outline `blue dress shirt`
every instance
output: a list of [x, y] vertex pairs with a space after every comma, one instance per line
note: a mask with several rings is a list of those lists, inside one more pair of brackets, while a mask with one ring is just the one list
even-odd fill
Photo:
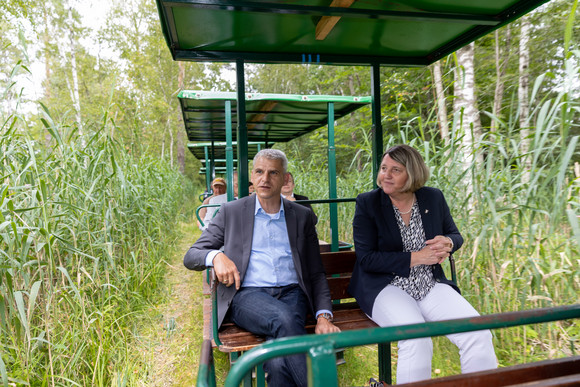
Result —
[[[284, 213], [283, 204], [276, 214], [265, 213], [256, 195], [256, 203], [254, 217], [254, 228], [250, 258], [242, 286], [247, 287], [278, 287], [298, 283], [298, 278], [292, 257]], [[212, 267], [214, 258], [221, 251], [213, 250], [206, 255], [206, 267]], [[315, 312], [316, 317], [323, 313], [333, 314], [330, 310], [322, 309]]]
[[298, 283], [298, 278], [292, 257], [292, 253], [289, 241], [283, 206], [281, 205], [279, 211], [274, 214], [269, 214], [265, 212], [256, 195], [256, 204], [254, 216], [254, 228], [251, 253], [249, 263], [242, 286], [247, 287], [279, 287]]

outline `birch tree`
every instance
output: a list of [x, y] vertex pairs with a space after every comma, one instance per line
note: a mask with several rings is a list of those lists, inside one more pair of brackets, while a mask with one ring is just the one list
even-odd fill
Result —
[[519, 68], [518, 89], [519, 111], [520, 137], [520, 149], [524, 162], [522, 166], [524, 170], [522, 174], [522, 183], [528, 183], [530, 174], [529, 171], [531, 167], [531, 161], [527, 155], [530, 147], [529, 130], [529, 59], [530, 55], [529, 51], [530, 23], [529, 16], [525, 15], [521, 20], [521, 26], [519, 50]]
[[477, 103], [475, 85], [474, 60], [474, 43], [471, 43], [456, 52], [457, 62], [457, 66], [455, 70], [454, 95], [454, 114], [460, 124], [459, 128], [462, 136], [462, 143], [464, 151], [464, 159], [465, 167], [468, 168], [476, 162], [482, 162], [481, 156], [477, 150], [477, 143], [481, 137], [481, 123]]
[[440, 131], [441, 138], [442, 138], [447, 146], [450, 143], [448, 121], [447, 118], [447, 114], [446, 99], [443, 84], [441, 72], [441, 63], [442, 62], [438, 61], [433, 64], [432, 68], [433, 72], [433, 81], [435, 88], [436, 99], [437, 107], [437, 119]]
[[[492, 112], [493, 116], [501, 119], [502, 117], [501, 111], [502, 107], [505, 84], [504, 80], [510, 57], [511, 49], [511, 27], [509, 25], [505, 27], [505, 34], [503, 39], [500, 38], [501, 34], [499, 30], [495, 30], [495, 38], [494, 40], [495, 56], [496, 80], [494, 94]], [[496, 132], [498, 123], [496, 119], [492, 119], [490, 126], [490, 130], [493, 134]], [[504, 43], [502, 46], [502, 40]]]

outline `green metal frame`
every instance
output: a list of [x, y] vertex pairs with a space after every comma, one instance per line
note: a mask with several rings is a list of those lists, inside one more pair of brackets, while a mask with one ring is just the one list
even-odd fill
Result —
[[[373, 63], [391, 66], [422, 66], [431, 64], [475, 40], [516, 19], [542, 4], [548, 0], [409, 0], [389, 1], [373, 0], [355, 2], [349, 7], [331, 7], [331, 0], [156, 0], [164, 37], [174, 59], [195, 61], [263, 63], [300, 63], [366, 65]], [[317, 39], [316, 30], [321, 18], [336, 17], [340, 19], [324, 39]]]
[[511, 312], [468, 318], [391, 327], [367, 329], [322, 335], [311, 335], [273, 340], [256, 347], [246, 353], [232, 366], [225, 382], [226, 387], [238, 386], [241, 380], [255, 367], [272, 358], [302, 353], [308, 353], [308, 372], [309, 386], [333, 386], [338, 385], [338, 381], [335, 360], [335, 349], [411, 339], [425, 337], [431, 337], [478, 330], [502, 328], [576, 318], [580, 318], [580, 304], [516, 312]]

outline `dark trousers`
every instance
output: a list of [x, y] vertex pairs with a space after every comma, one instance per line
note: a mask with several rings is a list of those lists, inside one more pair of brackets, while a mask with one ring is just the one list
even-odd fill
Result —
[[[307, 334], [304, 327], [308, 306], [307, 298], [298, 284], [281, 287], [243, 287], [235, 294], [230, 307], [232, 321], [237, 325], [253, 333], [264, 336], [268, 339], [272, 339]], [[267, 373], [267, 379], [268, 385], [273, 387], [284, 386], [307, 386], [306, 358], [304, 354], [285, 357], [275, 358], [265, 363], [264, 368]]]

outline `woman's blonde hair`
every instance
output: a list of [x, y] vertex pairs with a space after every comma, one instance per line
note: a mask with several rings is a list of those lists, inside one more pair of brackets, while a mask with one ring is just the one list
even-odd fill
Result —
[[[406, 169], [408, 176], [407, 182], [403, 188], [403, 192], [414, 192], [424, 186], [430, 175], [429, 169], [418, 151], [412, 147], [404, 144], [391, 147], [385, 152], [381, 158], [381, 162], [387, 154], [393, 160], [403, 165]], [[381, 186], [378, 176], [377, 177], [377, 186]]]

